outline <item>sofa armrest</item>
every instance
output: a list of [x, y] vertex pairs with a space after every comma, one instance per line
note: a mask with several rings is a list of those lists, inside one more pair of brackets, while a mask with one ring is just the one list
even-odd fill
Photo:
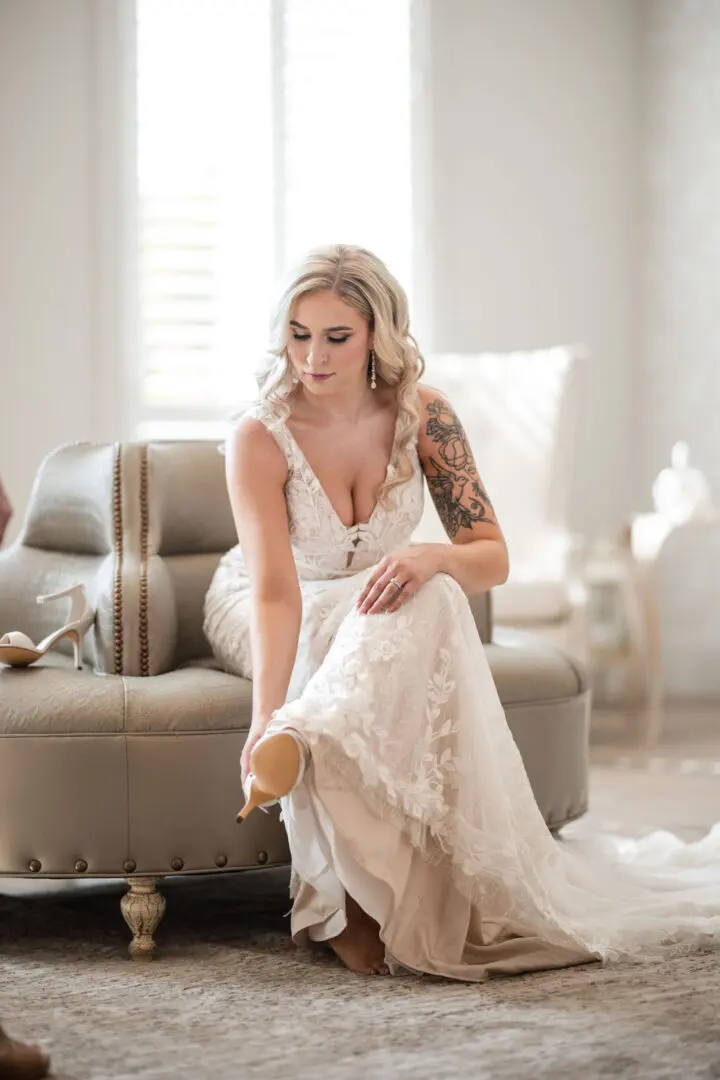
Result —
[[[35, 480], [20, 534], [11, 546], [0, 552], [0, 633], [21, 629], [36, 641], [61, 625], [67, 613], [62, 604], [37, 605], [36, 596], [58, 591], [74, 583], [83, 583], [97, 616], [93, 629], [84, 639], [83, 659], [101, 672], [118, 673], [117, 604], [118, 594], [116, 572], [117, 527], [114, 493], [118, 449], [110, 445], [75, 443], [62, 446], [48, 454], [41, 464]], [[62, 652], [71, 653], [72, 643], [63, 638], [56, 647]]]
[[469, 597], [470, 606], [481, 640], [485, 645], [492, 641], [493, 620], [492, 617], [492, 594], [490, 590], [486, 592]]

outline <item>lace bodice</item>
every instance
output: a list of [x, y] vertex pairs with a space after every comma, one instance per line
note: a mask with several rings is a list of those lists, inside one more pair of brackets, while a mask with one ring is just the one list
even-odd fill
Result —
[[[375, 564], [387, 553], [407, 545], [421, 518], [423, 508], [424, 476], [416, 448], [413, 456], [413, 476], [389, 492], [387, 508], [377, 503], [368, 522], [348, 527], [341, 520], [282, 417], [271, 402], [260, 402], [244, 414], [260, 420], [268, 429], [286, 456], [289, 471], [285, 489], [292, 547], [300, 581], [330, 579], [352, 575]], [[241, 548], [237, 545], [223, 557], [226, 563], [242, 562]], [[397, 470], [396, 461], [391, 457], [386, 474], [386, 480]]]

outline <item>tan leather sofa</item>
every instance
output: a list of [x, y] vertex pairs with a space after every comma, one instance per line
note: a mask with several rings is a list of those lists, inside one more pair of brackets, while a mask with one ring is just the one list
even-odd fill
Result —
[[[251, 682], [218, 670], [202, 630], [202, 602], [218, 558], [237, 541], [225, 489], [223, 460], [214, 442], [158, 442], [105, 445], [78, 443], [54, 450], [41, 465], [20, 537], [0, 555], [0, 632], [23, 630], [36, 641], [63, 622], [64, 604], [36, 605], [35, 597], [82, 580], [97, 611], [95, 626], [86, 639], [83, 671], [74, 670], [68, 640], [27, 670], [0, 667], [0, 876], [51, 878], [125, 878], [129, 887], [120, 904], [133, 936], [129, 951], [134, 958], [150, 958], [154, 949], [153, 933], [166, 907], [157, 882], [168, 876], [220, 873], [288, 864], [289, 851], [276, 806], [269, 815], [255, 814], [239, 829], [234, 818], [242, 802], [238, 764], [251, 713]], [[470, 601], [502, 700], [542, 813], [553, 832], [587, 810], [589, 694], [585, 676], [576, 663], [539, 639], [509, 631], [491, 641], [490, 600], [484, 595]]]

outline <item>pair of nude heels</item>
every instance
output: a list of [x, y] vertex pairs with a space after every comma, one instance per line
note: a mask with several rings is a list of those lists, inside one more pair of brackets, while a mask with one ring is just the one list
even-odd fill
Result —
[[81, 660], [84, 635], [95, 619], [95, 613], [87, 599], [84, 584], [77, 584], [55, 593], [38, 596], [35, 602], [44, 603], [67, 596], [71, 598], [71, 607], [67, 623], [47, 636], [37, 645], [26, 635], [18, 630], [0, 636], [0, 663], [15, 667], [27, 667], [42, 657], [53, 645], [66, 636], [72, 640], [75, 666], [79, 671], [83, 668]]
[[269, 808], [277, 803], [281, 797], [288, 795], [302, 779], [307, 765], [309, 754], [307, 747], [299, 735], [287, 729], [265, 735], [257, 742], [250, 756], [251, 771], [247, 775], [243, 788], [246, 799], [245, 804], [237, 815], [237, 823], [242, 823], [254, 808], [258, 808], [267, 813]]

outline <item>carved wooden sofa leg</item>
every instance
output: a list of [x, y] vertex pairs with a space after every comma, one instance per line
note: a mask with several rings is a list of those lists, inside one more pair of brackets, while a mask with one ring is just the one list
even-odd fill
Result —
[[129, 890], [121, 899], [121, 910], [124, 918], [134, 937], [128, 947], [131, 958], [137, 961], [150, 961], [153, 957], [156, 946], [153, 936], [165, 913], [166, 902], [161, 893], [156, 890], [157, 882], [162, 879], [151, 877], [132, 877], [127, 879]]

